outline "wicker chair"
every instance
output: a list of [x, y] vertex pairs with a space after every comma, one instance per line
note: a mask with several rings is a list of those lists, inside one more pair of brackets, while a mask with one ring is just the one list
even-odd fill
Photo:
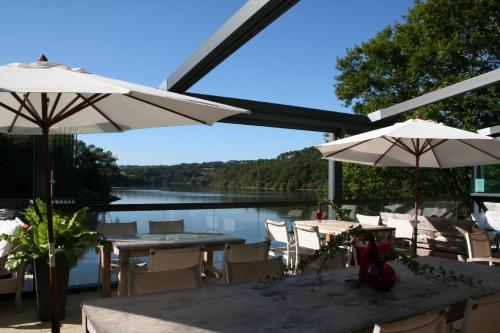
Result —
[[403, 320], [385, 324], [375, 324], [373, 333], [439, 333], [444, 333], [446, 325], [446, 318], [443, 311], [439, 309], [434, 310], [408, 318]]
[[149, 221], [149, 232], [153, 234], [162, 233], [180, 233], [184, 232], [184, 221], [185, 220], [181, 219], [180, 220], [164, 221]]

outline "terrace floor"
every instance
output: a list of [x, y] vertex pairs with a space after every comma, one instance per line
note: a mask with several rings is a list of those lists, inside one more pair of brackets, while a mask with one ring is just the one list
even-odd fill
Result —
[[[19, 313], [15, 312], [14, 299], [0, 299], [0, 333], [50, 332], [50, 322], [40, 322], [37, 317], [35, 298], [23, 298], [23, 311]], [[90, 292], [76, 293], [68, 295], [66, 318], [62, 322], [61, 333], [72, 333], [81, 332], [81, 310], [80, 305], [82, 300], [100, 298], [96, 291], [88, 291]]]

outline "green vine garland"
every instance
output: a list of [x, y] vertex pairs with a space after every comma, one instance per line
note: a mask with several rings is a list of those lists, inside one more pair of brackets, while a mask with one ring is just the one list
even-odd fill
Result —
[[[256, 288], [268, 288], [279, 283], [286, 278], [301, 272], [309, 265], [319, 260], [319, 267], [316, 273], [316, 277], [313, 283], [313, 288], [318, 283], [322, 282], [321, 273], [327, 268], [327, 264], [329, 260], [333, 259], [341, 246], [350, 245], [354, 245], [356, 241], [368, 242], [370, 241], [374, 242], [375, 240], [372, 234], [364, 229], [361, 226], [351, 227], [346, 231], [336, 235], [328, 244], [324, 245], [312, 255], [301, 261], [297, 268], [287, 269], [284, 273], [274, 277], [266, 277], [266, 279], [259, 281]], [[383, 262], [393, 260], [397, 261], [404, 265], [413, 273], [423, 278], [443, 282], [453, 286], [457, 286], [461, 284], [470, 287], [484, 290], [491, 289], [485, 285], [483, 280], [478, 280], [472, 277], [462, 274], [458, 274], [451, 270], [443, 268], [442, 266], [436, 268], [428, 264], [423, 264], [412, 258], [392, 248], [390, 252], [383, 256], [379, 256], [379, 260]]]

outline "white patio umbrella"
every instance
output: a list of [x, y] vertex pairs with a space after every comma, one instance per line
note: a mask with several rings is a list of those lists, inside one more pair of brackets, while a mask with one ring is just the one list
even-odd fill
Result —
[[55, 255], [52, 216], [52, 205], [48, 140], [50, 134], [122, 132], [133, 129], [198, 124], [211, 124], [223, 118], [240, 113], [249, 113], [245, 110], [183, 95], [92, 74], [81, 68], [71, 68], [61, 64], [48, 62], [43, 54], [39, 61], [31, 64], [14, 63], [0, 66], [0, 132], [12, 134], [43, 135], [43, 156], [45, 168], [45, 181], [49, 246], [49, 257], [52, 305], [52, 331], [59, 331], [57, 314], [58, 310], [55, 284]]
[[391, 126], [367, 132], [317, 146], [324, 158], [339, 161], [378, 166], [405, 167], [416, 167], [415, 210], [415, 217], [413, 237], [413, 250], [415, 255], [416, 248], [419, 199], [419, 168], [446, 168], [493, 164], [500, 164], [500, 141], [488, 136], [478, 134], [446, 126], [429, 120], [411, 119]]

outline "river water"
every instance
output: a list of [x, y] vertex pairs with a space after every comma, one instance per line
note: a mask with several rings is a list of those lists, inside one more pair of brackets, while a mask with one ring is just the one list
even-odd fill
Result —
[[[269, 208], [246, 208], [158, 211], [112, 212], [103, 213], [97, 216], [98, 220], [104, 222], [124, 222], [137, 221], [139, 233], [148, 233], [148, 220], [162, 221], [184, 219], [185, 231], [201, 231], [218, 232], [237, 236], [246, 239], [248, 243], [264, 240], [265, 236], [263, 223], [266, 218], [277, 220], [290, 220], [304, 218], [310, 218], [313, 207], [283, 207]], [[247, 190], [241, 191], [221, 191], [203, 187], [178, 186], [166, 188], [113, 188], [112, 194], [120, 198], [115, 204], [173, 203], [248, 202], [260, 202], [306, 200], [314, 200], [316, 196], [315, 192], [305, 191], [288, 192]], [[85, 253], [80, 259], [78, 265], [70, 272], [70, 286], [78, 286], [96, 283], [98, 274], [98, 261], [94, 250]], [[220, 252], [213, 257], [216, 265], [220, 265], [222, 257]]]

